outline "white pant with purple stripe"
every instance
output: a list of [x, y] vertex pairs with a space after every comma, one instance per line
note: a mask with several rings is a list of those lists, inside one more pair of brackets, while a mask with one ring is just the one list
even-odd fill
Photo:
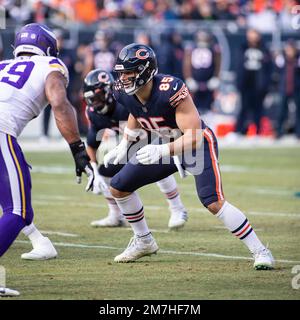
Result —
[[23, 228], [31, 223], [33, 219], [33, 211], [31, 203], [31, 180], [29, 168], [21, 149], [17, 142], [16, 138], [0, 131], [0, 203], [3, 213], [2, 217], [0, 219], [0, 256], [5, 252]]

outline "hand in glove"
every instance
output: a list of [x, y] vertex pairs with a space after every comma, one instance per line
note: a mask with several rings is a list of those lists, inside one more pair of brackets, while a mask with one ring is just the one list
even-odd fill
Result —
[[136, 159], [142, 164], [147, 165], [157, 163], [159, 159], [165, 156], [169, 156], [170, 154], [170, 150], [168, 144], [154, 145], [149, 144], [137, 151]]
[[123, 158], [127, 155], [127, 151], [130, 144], [130, 141], [126, 140], [128, 139], [123, 138], [120, 143], [119, 145], [118, 145], [104, 156], [103, 163], [104, 161], [104, 166], [107, 168], [110, 161], [113, 161], [113, 164], [116, 165], [120, 162], [122, 158]]
[[93, 189], [93, 193], [97, 195], [104, 193], [108, 190], [108, 187], [102, 176], [99, 173], [97, 163], [93, 162], [91, 162], [91, 165], [93, 169], [94, 174]]
[[75, 162], [76, 173], [76, 177], [77, 183], [81, 184], [81, 177], [83, 172], [85, 172], [86, 173], [88, 178], [88, 182], [85, 190], [87, 191], [92, 190], [93, 186], [94, 176], [93, 169], [90, 163], [90, 159], [86, 151], [84, 143], [80, 140], [79, 141], [72, 143], [69, 145]]

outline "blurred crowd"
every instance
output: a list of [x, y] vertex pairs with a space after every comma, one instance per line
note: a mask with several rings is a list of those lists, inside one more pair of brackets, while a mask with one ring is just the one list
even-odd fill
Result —
[[241, 26], [255, 27], [261, 31], [271, 31], [276, 25], [276, 21], [283, 28], [290, 28], [290, 21], [293, 13], [291, 13], [293, 7], [300, 3], [298, 0], [142, 0], [35, 0], [0, 0], [0, 4], [6, 8], [7, 17], [18, 23], [22, 24], [31, 21], [42, 22], [51, 19], [53, 23], [60, 24], [65, 21], [74, 21], [86, 24], [91, 24], [96, 23], [102, 20], [115, 18], [122, 19], [148, 19], [156, 21], [170, 21], [180, 19], [190, 20], [223, 21], [235, 21]]
[[[293, 132], [300, 140], [300, 55], [299, 44], [293, 39], [287, 39], [282, 45], [281, 50], [271, 50], [257, 30], [249, 28], [241, 45], [233, 69], [235, 76], [234, 86], [239, 102], [233, 112], [234, 120], [223, 131], [217, 130], [218, 136], [224, 136], [229, 133], [241, 136], [250, 135], [269, 136], [280, 139], [285, 133]], [[153, 47], [157, 55], [159, 66], [159, 72], [173, 75], [185, 81], [193, 97], [196, 106], [202, 115], [223, 113], [227, 111], [217, 107], [216, 101], [224, 89], [221, 73], [222, 49], [215, 38], [209, 31], [200, 30], [194, 34], [194, 40], [185, 45], [180, 34], [176, 32], [167, 32], [163, 34], [159, 45], [152, 44], [150, 35], [144, 32], [137, 33], [134, 39], [135, 42], [145, 44]], [[100, 68], [107, 71], [112, 72], [116, 56], [124, 44], [100, 29], [96, 34], [93, 43], [79, 45], [76, 51], [65, 48], [63, 32], [55, 29], [59, 41], [60, 49], [60, 57], [68, 67], [71, 81], [68, 90], [69, 98], [76, 107], [79, 115], [81, 132], [85, 133], [87, 129], [87, 122], [84, 114], [85, 106], [80, 92], [83, 80], [86, 74], [94, 68]], [[47, 127], [50, 109], [45, 114], [44, 136], [48, 136]], [[266, 108], [266, 102], [268, 95], [272, 97], [272, 108]], [[277, 101], [274, 96], [278, 97]]]
[[[242, 0], [186, 0], [147, 0], [143, 1], [131, 0], [84, 0], [63, 0], [31, 1], [0, 0], [8, 10], [6, 14], [20, 23], [37, 21], [41, 23], [51, 21], [52, 25], [63, 25], [58, 22], [67, 17], [86, 24], [112, 18], [171, 20], [177, 19], [234, 21], [246, 28], [243, 41], [238, 46], [238, 52], [233, 59], [231, 68], [234, 75], [233, 85], [225, 97], [224, 82], [222, 78], [221, 64], [224, 53], [221, 45], [209, 29], [198, 29], [188, 41], [177, 29], [167, 29], [159, 34], [159, 40], [153, 41], [153, 34], [140, 30], [134, 32], [132, 41], [152, 46], [156, 53], [159, 65], [159, 72], [173, 75], [184, 80], [193, 96], [196, 105], [202, 115], [213, 113], [226, 113], [225, 98], [235, 120], [215, 130], [220, 137], [229, 133], [237, 136], [254, 135], [264, 135], [280, 138], [286, 133], [293, 132], [300, 140], [300, 47], [295, 38], [286, 38], [279, 47], [272, 48], [264, 36], [264, 32], [270, 32], [280, 24], [283, 30], [291, 26], [292, 9], [297, 5], [297, 1], [289, 0], [256, 0], [252, 1]], [[104, 24], [100, 22], [98, 31], [93, 34], [93, 40], [88, 42], [81, 41], [72, 46], [68, 42], [68, 29], [55, 28], [55, 32], [59, 41], [60, 57], [69, 69], [70, 79], [68, 94], [78, 113], [79, 125], [82, 135], [86, 134], [88, 124], [85, 115], [85, 107], [81, 92], [83, 80], [87, 73], [96, 67], [112, 72], [116, 56], [122, 47], [128, 43], [127, 39], [121, 39], [113, 31], [104, 28]], [[49, 106], [44, 113], [43, 137], [49, 137], [49, 123], [51, 111]], [[0, 54], [2, 45], [0, 36]]]

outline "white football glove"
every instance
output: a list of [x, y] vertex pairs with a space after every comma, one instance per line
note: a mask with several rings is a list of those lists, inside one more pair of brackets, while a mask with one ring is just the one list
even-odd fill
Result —
[[93, 169], [94, 174], [94, 178], [92, 192], [97, 195], [106, 193], [108, 189], [108, 187], [103, 178], [99, 173], [97, 163], [93, 162], [91, 162], [91, 165]]
[[[85, 172], [88, 178], [88, 180], [85, 190], [87, 193], [88, 191], [93, 189], [93, 185], [95, 177], [94, 174], [93, 170], [91, 169], [90, 162], [88, 167], [87, 165], [85, 168]], [[77, 177], [77, 183], [81, 184], [81, 176]]]
[[124, 138], [123, 138], [120, 143], [119, 145], [118, 145], [104, 156], [103, 161], [105, 167], [107, 168], [110, 161], [114, 160], [112, 164], [117, 165], [123, 157], [125, 157], [127, 153], [128, 148], [130, 143], [131, 142]]
[[136, 154], [136, 158], [139, 162], [140, 163], [146, 165], [157, 163], [159, 159], [165, 156], [169, 156], [170, 154], [170, 150], [168, 144], [155, 145], [149, 144], [138, 150]]

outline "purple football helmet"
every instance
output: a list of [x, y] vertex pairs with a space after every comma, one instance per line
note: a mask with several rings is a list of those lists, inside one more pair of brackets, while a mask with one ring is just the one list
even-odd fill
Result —
[[36, 23], [32, 23], [26, 25], [20, 29], [15, 38], [14, 49], [15, 47], [14, 54], [15, 58], [22, 53], [30, 53], [43, 56], [52, 56], [57, 57], [58, 53], [57, 40], [55, 34], [47, 26], [40, 24]]

